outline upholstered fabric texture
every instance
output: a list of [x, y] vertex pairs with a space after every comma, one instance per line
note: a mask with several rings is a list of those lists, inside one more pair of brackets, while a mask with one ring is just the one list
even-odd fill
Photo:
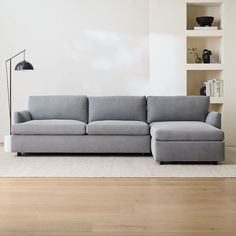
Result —
[[150, 123], [158, 121], [205, 121], [206, 117], [208, 113], [209, 103], [209, 97], [203, 96], [148, 96], [147, 99], [147, 122]]
[[18, 135], [70, 135], [81, 135], [85, 134], [86, 123], [80, 121], [74, 120], [32, 120], [30, 121], [22, 123], [14, 124], [13, 123], [12, 130], [13, 134]]
[[86, 133], [90, 135], [148, 135], [149, 133], [149, 126], [145, 122], [139, 121], [123, 121], [111, 120], [107, 120], [105, 121], [94, 121], [89, 123], [86, 127]]
[[144, 96], [108, 96], [104, 97], [89, 97], [89, 122], [93, 121], [102, 120], [127, 120], [142, 121], [146, 121], [146, 97]]
[[213, 112], [208, 112], [209, 102], [209, 97], [203, 96], [175, 96], [171, 97], [151, 96], [147, 98], [144, 96], [118, 96], [96, 97], [76, 96], [34, 96], [29, 98], [29, 111], [15, 113], [15, 123], [12, 130], [14, 135], [9, 136], [9, 148], [12, 152], [61, 153], [150, 153], [151, 149], [155, 159], [163, 161], [222, 161], [224, 158], [224, 133], [219, 129], [220, 125], [220, 114]]
[[188, 162], [201, 161], [199, 162], [218, 161], [224, 161], [224, 142], [220, 141], [157, 141], [152, 138], [151, 148], [154, 159], [161, 161], [172, 162], [176, 161], [177, 162], [182, 162], [180, 161]]
[[20, 123], [28, 121], [32, 119], [31, 116], [30, 112], [27, 110], [22, 111], [14, 112], [14, 123]]
[[152, 138], [156, 140], [169, 141], [223, 141], [224, 139], [224, 134], [220, 129], [213, 127], [213, 126], [203, 122], [191, 121], [178, 121], [176, 122], [157, 122], [151, 123], [151, 134]]
[[32, 119], [36, 120], [49, 119], [58, 119], [77, 120], [88, 123], [87, 122], [88, 118], [88, 104], [87, 97], [85, 96], [31, 96], [29, 99], [29, 109]]
[[150, 153], [150, 135], [140, 135], [142, 136], [134, 135], [122, 135], [124, 136], [118, 135], [12, 135], [11, 138], [11, 152], [40, 153]]
[[212, 111], [210, 111], [207, 116], [206, 119], [206, 121], [205, 122], [220, 129], [221, 127], [221, 113]]

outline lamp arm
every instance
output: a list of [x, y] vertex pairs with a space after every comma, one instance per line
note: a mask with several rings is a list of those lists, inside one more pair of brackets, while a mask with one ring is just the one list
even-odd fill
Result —
[[[19, 55], [23, 53], [25, 54], [26, 49], [25, 49], [21, 51], [10, 58], [5, 61], [6, 62], [10, 61], [11, 60]], [[24, 57], [25, 59], [25, 56]]]

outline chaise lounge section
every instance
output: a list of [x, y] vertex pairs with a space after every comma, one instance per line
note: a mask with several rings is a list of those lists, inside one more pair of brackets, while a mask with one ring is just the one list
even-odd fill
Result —
[[218, 162], [224, 160], [224, 133], [220, 129], [221, 118], [220, 113], [214, 112], [208, 112], [209, 104], [209, 97], [199, 96], [200, 97], [188, 96], [180, 96], [164, 97], [159, 96], [159, 97], [147, 97], [148, 122], [150, 126], [150, 133], [152, 138], [151, 145], [152, 154], [155, 159], [163, 163], [172, 162]]

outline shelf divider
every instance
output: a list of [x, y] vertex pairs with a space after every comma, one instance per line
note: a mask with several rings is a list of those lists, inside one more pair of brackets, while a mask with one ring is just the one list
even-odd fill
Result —
[[186, 30], [186, 36], [189, 37], [223, 37], [223, 30]]
[[211, 64], [202, 64], [204, 63], [199, 64], [195, 63], [191, 64], [192, 63], [187, 63], [186, 66], [186, 70], [223, 70], [223, 64], [219, 63]]

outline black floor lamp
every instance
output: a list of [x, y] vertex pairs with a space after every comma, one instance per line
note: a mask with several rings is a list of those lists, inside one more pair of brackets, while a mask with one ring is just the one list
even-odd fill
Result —
[[[15, 66], [15, 70], [17, 71], [28, 70], [32, 70], [34, 69], [31, 63], [30, 63], [25, 60], [25, 53], [26, 49], [16, 54], [10, 58], [5, 61], [6, 71], [7, 86], [8, 100], [9, 115], [10, 123], [10, 136], [12, 133], [12, 59], [16, 57], [21, 54], [23, 54], [24, 55], [24, 59]], [[9, 61], [9, 80], [8, 77], [8, 69], [7, 64]]]

